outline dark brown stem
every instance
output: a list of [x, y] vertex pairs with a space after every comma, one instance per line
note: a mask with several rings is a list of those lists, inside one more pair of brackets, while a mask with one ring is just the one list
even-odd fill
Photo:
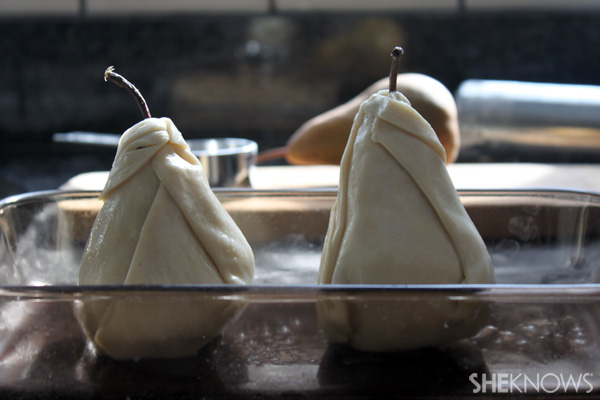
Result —
[[404, 54], [404, 50], [398, 46], [393, 49], [391, 54], [392, 58], [389, 81], [389, 93], [396, 91], [397, 77], [399, 66], [401, 56]]
[[137, 88], [131, 83], [122, 76], [114, 71], [114, 67], [110, 65], [105, 71], [104, 77], [105, 81], [111, 81], [116, 85], [120, 87], [124, 88], [133, 96], [137, 103], [141, 111], [144, 119], [151, 118], [150, 112], [146, 102], [141, 94]]

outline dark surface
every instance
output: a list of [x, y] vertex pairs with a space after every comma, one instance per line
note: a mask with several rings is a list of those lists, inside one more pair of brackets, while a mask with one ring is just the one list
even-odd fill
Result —
[[2, 155], [0, 162], [0, 199], [13, 195], [28, 192], [57, 189], [70, 178], [83, 172], [110, 170], [114, 156], [114, 150], [91, 150], [83, 148], [71, 151], [61, 150], [52, 145], [40, 146], [42, 145], [32, 146], [30, 150], [22, 149], [18, 152]]
[[[265, 398], [383, 399], [394, 398], [473, 398], [480, 389], [472, 382], [502, 374], [509, 376], [526, 374], [534, 380], [539, 372], [577, 376], [584, 373], [589, 377], [577, 389], [561, 387], [556, 391], [549, 379], [544, 390], [527, 389], [526, 396], [537, 398], [559, 398], [574, 398], [578, 395], [594, 398], [598, 391], [597, 363], [590, 351], [596, 347], [597, 308], [581, 303], [568, 306], [537, 304], [531, 302], [497, 305], [493, 323], [475, 338], [444, 347], [394, 353], [366, 353], [353, 350], [345, 346], [328, 344], [318, 330], [314, 303], [256, 303], [249, 306], [240, 319], [232, 323], [226, 331], [192, 357], [160, 360], [115, 361], [91, 352], [67, 302], [22, 302], [18, 303], [28, 317], [19, 326], [5, 318], [10, 346], [4, 344], [0, 356], [3, 366], [0, 376], [0, 396], [13, 399], [120, 399]], [[524, 380], [519, 377], [505, 394], [489, 386], [486, 390], [487, 397], [522, 398], [525, 388], [517, 386]], [[1, 302], [0, 307], [4, 312], [12, 306]]]

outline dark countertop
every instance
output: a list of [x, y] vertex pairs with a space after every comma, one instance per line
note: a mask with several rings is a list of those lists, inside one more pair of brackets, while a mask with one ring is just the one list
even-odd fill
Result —
[[16, 145], [0, 153], [0, 199], [13, 195], [28, 192], [57, 189], [60, 185], [72, 177], [83, 172], [109, 170], [114, 158], [114, 150], [104, 149], [91, 149], [84, 147], [61, 147], [52, 143], [34, 144], [29, 147], [29, 151], [26, 150], [24, 145]]

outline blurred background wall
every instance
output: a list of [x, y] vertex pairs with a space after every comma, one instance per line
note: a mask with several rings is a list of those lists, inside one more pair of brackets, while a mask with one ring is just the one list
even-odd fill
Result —
[[[170, 116], [186, 138], [228, 136], [256, 139], [261, 150], [282, 145], [305, 120], [347, 100], [389, 72], [389, 51], [396, 45], [402, 45], [406, 52], [401, 67], [407, 72], [421, 72], [439, 79], [453, 92], [464, 79], [505, 79], [543, 82], [600, 84], [600, 1], [563, 1], [429, 0], [425, 1], [287, 0], [156, 1], [128, 0], [0, 0], [0, 154], [5, 162], [19, 156], [64, 151], [50, 142], [53, 133], [77, 130], [120, 133], [142, 118], [130, 95], [103, 80], [104, 69], [111, 64], [138, 87], [148, 101], [153, 116]], [[99, 162], [84, 167], [110, 168], [113, 152]]]

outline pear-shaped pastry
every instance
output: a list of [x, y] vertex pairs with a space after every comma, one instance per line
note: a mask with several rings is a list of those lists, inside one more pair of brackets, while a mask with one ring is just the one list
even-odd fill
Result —
[[[152, 118], [148, 117], [127, 130], [121, 137], [115, 160], [106, 185], [100, 197], [104, 204], [95, 221], [82, 259], [79, 276], [79, 285], [121, 285], [245, 284], [253, 281], [254, 257], [247, 240], [211, 190], [202, 167], [171, 120], [167, 118]], [[102, 298], [85, 300], [78, 314], [88, 335], [96, 347], [114, 358], [178, 357], [192, 354], [218, 334], [224, 325], [237, 312], [238, 304], [204, 297], [193, 293], [169, 298], [153, 296], [142, 291], [137, 298], [115, 296], [110, 301]]]
[[[319, 284], [487, 284], [495, 281], [491, 260], [483, 241], [466, 212], [450, 179], [445, 166], [445, 151], [432, 128], [411, 106], [407, 99], [396, 90], [390, 78], [390, 90], [379, 91], [364, 102], [357, 113], [341, 163], [339, 192], [331, 214], [319, 271]], [[371, 351], [406, 350], [443, 344], [474, 334], [486, 320], [486, 310], [469, 304], [444, 300], [442, 295], [407, 295], [386, 301], [376, 296], [344, 301], [324, 300], [318, 304], [319, 321], [331, 341], [346, 343], [360, 350]], [[401, 49], [397, 48], [393, 54], [397, 63]], [[396, 67], [392, 67], [391, 77], [396, 75]]]

